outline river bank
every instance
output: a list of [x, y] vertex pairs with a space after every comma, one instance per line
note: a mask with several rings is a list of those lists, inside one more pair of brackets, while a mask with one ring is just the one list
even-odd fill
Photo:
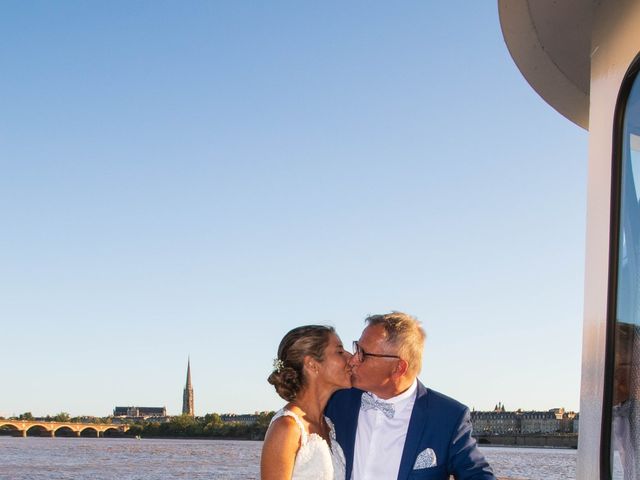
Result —
[[[475, 437], [481, 447], [546, 448], [577, 449], [578, 436], [574, 434], [554, 435], [533, 435], [480, 435]], [[124, 433], [110, 433], [106, 438], [116, 438], [133, 440], [142, 439], [177, 440], [203, 440], [226, 441], [262, 441], [265, 433], [261, 430], [245, 431], [238, 435], [195, 435], [183, 434], [163, 435], [158, 433], [147, 434], [143, 431], [135, 430]], [[40, 438], [51, 438], [50, 433], [39, 430], [32, 431], [27, 437]], [[20, 433], [13, 430], [0, 430], [0, 437], [23, 437]], [[56, 432], [55, 438], [74, 438], [78, 436], [72, 432], [63, 430]], [[82, 438], [95, 438], [95, 433], [82, 434]]]
[[578, 445], [578, 434], [534, 434], [494, 435], [474, 435], [479, 445], [485, 446], [499, 446], [520, 447], [543, 448], [562, 448], [577, 449]]

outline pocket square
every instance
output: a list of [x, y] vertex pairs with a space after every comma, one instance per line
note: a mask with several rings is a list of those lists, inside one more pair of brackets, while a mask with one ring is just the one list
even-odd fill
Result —
[[430, 468], [437, 466], [437, 462], [435, 453], [432, 448], [427, 448], [421, 452], [418, 456], [415, 463], [413, 468], [414, 470]]

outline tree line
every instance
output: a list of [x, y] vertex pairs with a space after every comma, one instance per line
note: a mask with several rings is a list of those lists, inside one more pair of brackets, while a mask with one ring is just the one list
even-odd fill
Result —
[[225, 438], [259, 440], [263, 439], [274, 412], [261, 412], [254, 423], [248, 424], [237, 422], [224, 422], [218, 413], [207, 414], [203, 417], [194, 417], [187, 415], [174, 416], [167, 422], [159, 422], [151, 419], [138, 423], [132, 423], [126, 434], [132, 436], [137, 436], [151, 438], [155, 437], [202, 438]]
[[[31, 412], [25, 412], [17, 416], [9, 417], [10, 420], [40, 421], [55, 422], [72, 422], [81, 423], [79, 422], [87, 423], [84, 419], [86, 417], [76, 417], [72, 418], [69, 413], [65, 412], [61, 412], [53, 416], [49, 415], [42, 417], [34, 417]], [[102, 423], [100, 418], [96, 417], [89, 417], [92, 421], [88, 423]]]

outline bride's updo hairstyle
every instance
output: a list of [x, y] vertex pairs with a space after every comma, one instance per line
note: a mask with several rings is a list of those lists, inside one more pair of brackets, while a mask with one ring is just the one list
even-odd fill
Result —
[[323, 362], [323, 353], [329, 342], [330, 336], [336, 330], [331, 326], [309, 325], [295, 328], [287, 333], [279, 344], [278, 355], [274, 363], [274, 369], [268, 378], [268, 382], [274, 386], [279, 396], [288, 401], [293, 401], [306, 383], [303, 371], [305, 357], [310, 356], [319, 362]]

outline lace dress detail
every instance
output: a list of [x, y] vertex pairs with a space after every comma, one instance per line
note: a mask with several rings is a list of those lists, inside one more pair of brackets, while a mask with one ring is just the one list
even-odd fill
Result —
[[282, 416], [290, 416], [295, 420], [301, 431], [301, 445], [296, 455], [293, 472], [292, 480], [345, 480], [346, 471], [344, 454], [336, 439], [334, 426], [330, 419], [325, 417], [330, 433], [331, 446], [319, 435], [314, 433], [308, 434], [300, 418], [294, 413], [285, 409], [281, 409], [272, 418], [271, 423]]

